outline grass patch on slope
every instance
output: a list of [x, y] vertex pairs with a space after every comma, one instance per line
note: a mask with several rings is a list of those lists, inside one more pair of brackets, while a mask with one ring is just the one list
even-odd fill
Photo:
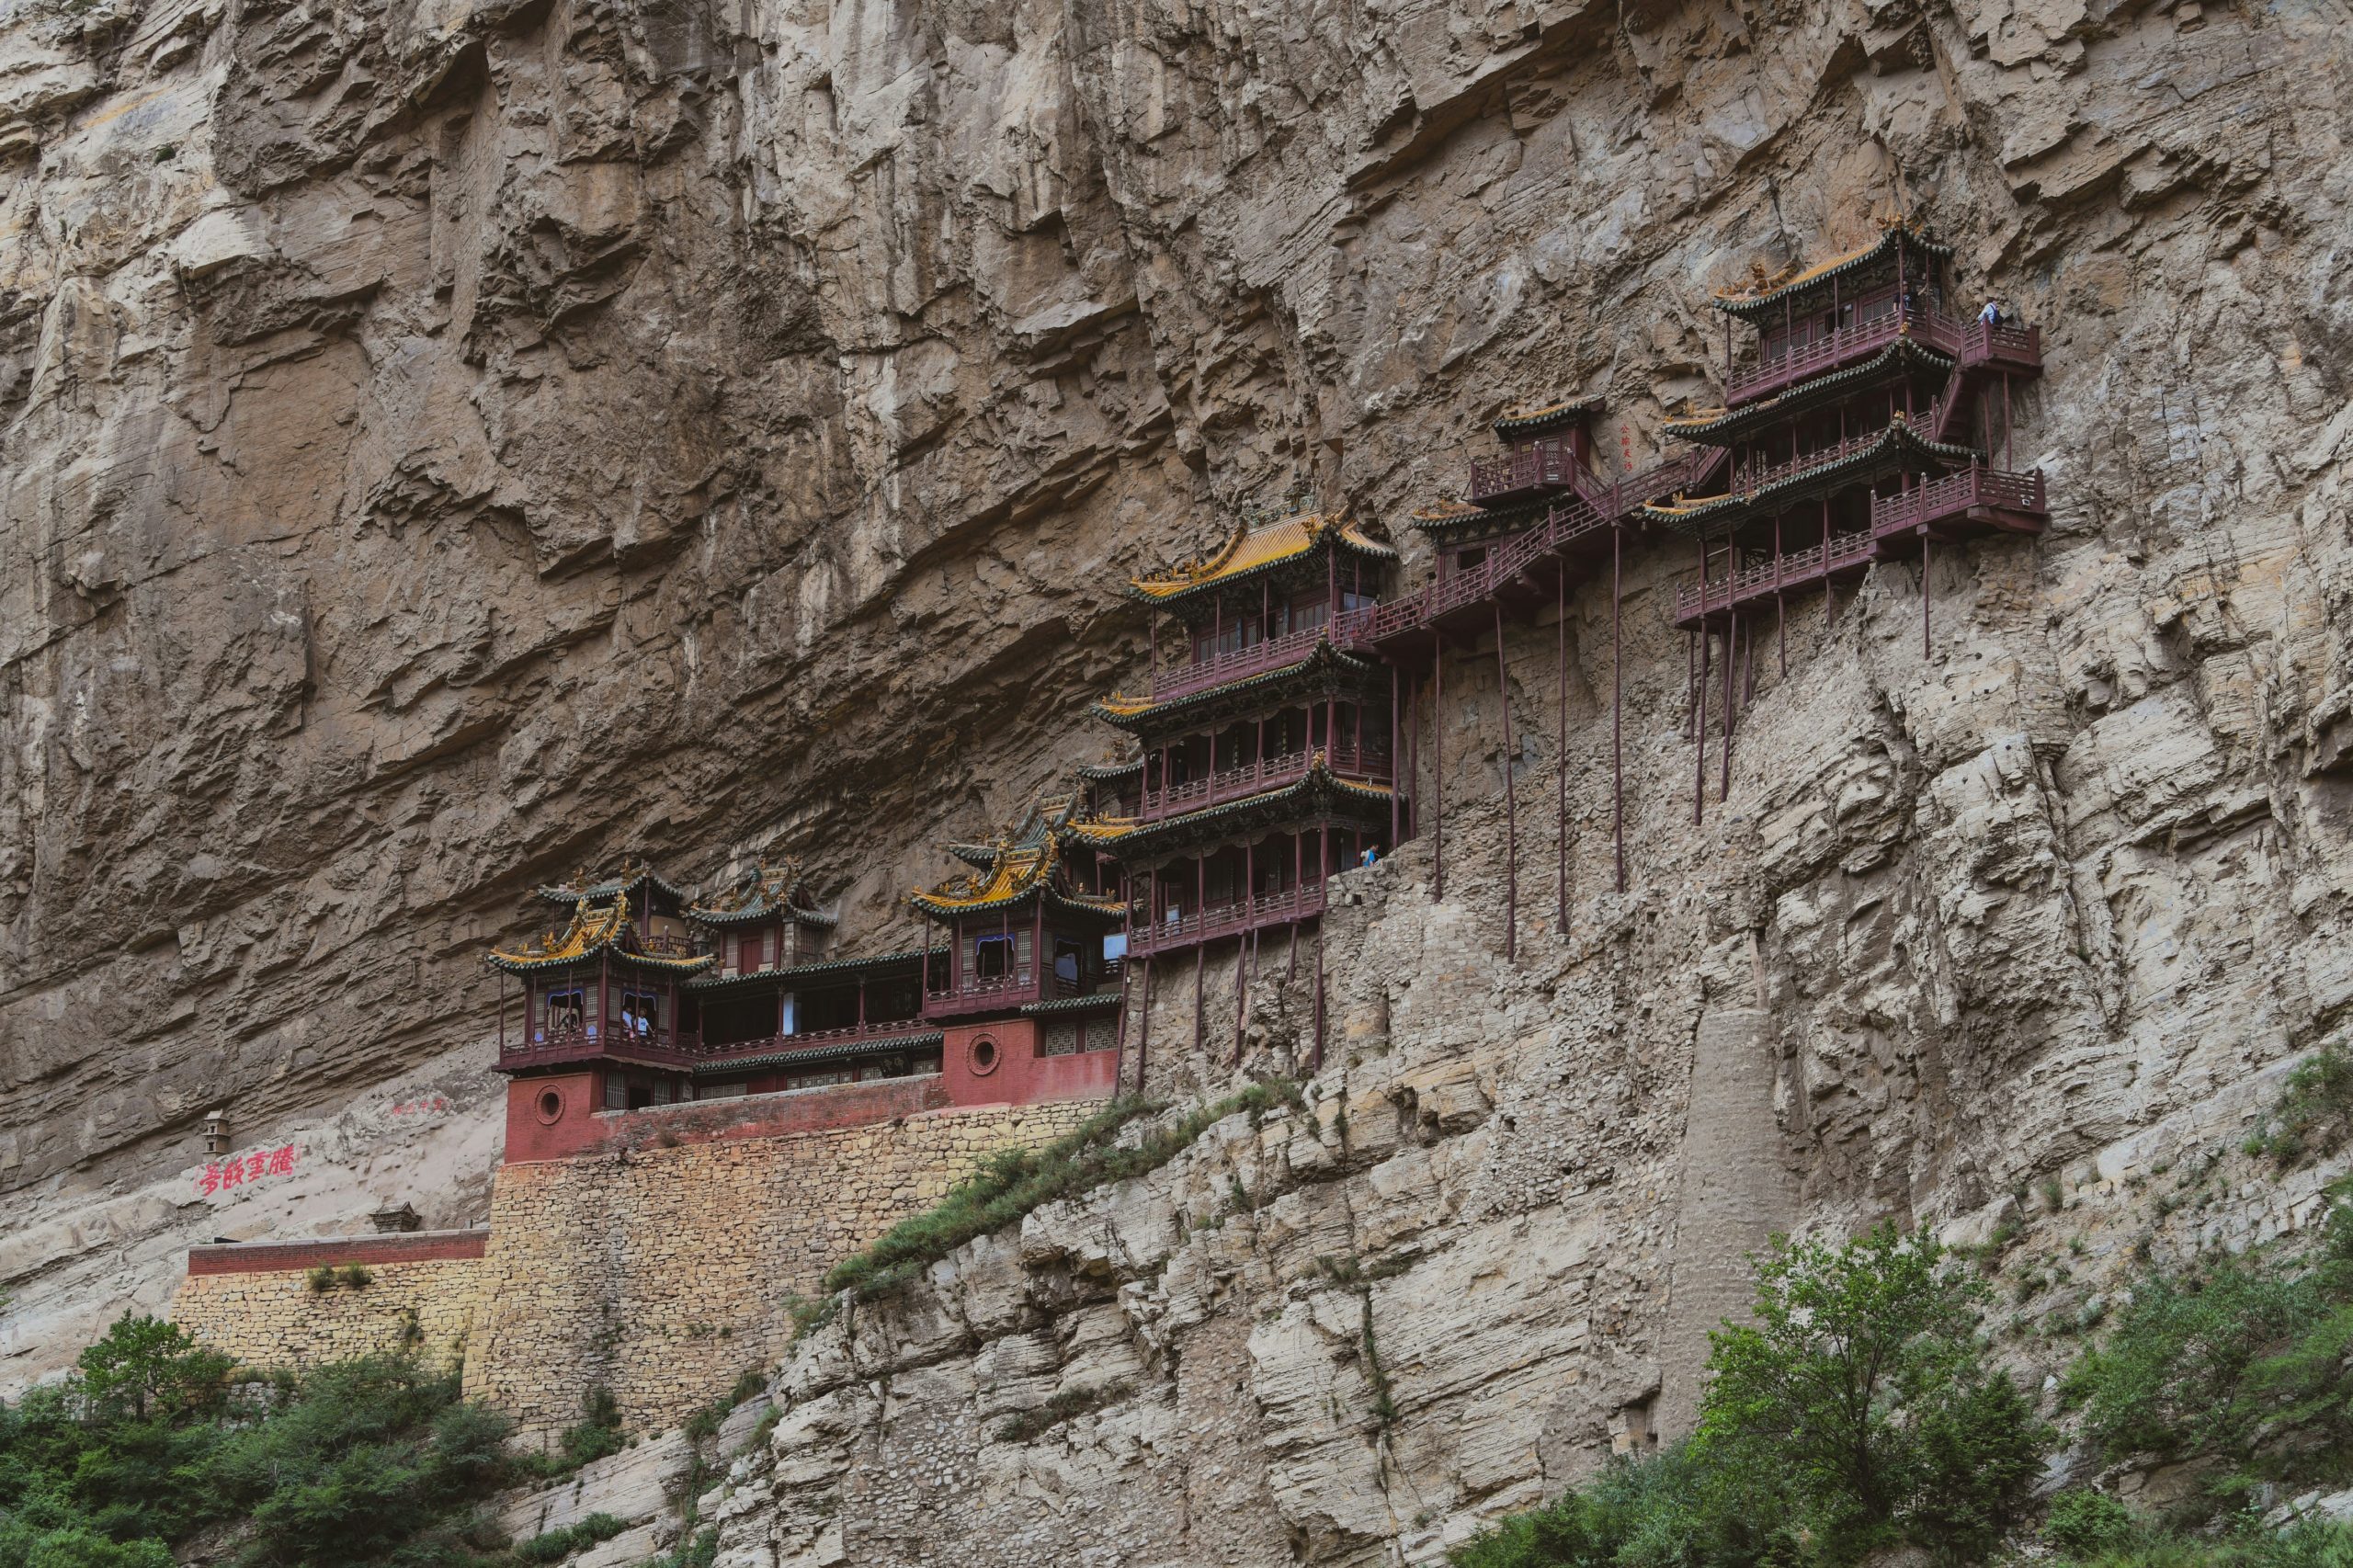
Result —
[[1132, 1144], [1116, 1141], [1128, 1123], [1163, 1110], [1165, 1105], [1138, 1096], [1122, 1096], [1060, 1139], [1035, 1152], [1018, 1146], [995, 1154], [932, 1209], [902, 1221], [870, 1246], [834, 1266], [823, 1280], [826, 1300], [798, 1310], [801, 1334], [830, 1322], [845, 1294], [865, 1302], [887, 1297], [968, 1241], [1014, 1224], [1042, 1205], [1111, 1183], [1141, 1176], [1166, 1165], [1219, 1119], [1241, 1111], [1258, 1116], [1279, 1106], [1303, 1105], [1298, 1083], [1278, 1078], [1188, 1111], [1169, 1124], [1153, 1129]]

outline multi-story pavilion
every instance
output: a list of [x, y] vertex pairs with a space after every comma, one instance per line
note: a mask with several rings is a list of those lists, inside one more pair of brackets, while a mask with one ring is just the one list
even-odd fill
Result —
[[1185, 658], [1154, 667], [1142, 695], [1114, 694], [1097, 705], [1097, 714], [1136, 738], [1141, 753], [1131, 773], [1095, 769], [1133, 811], [1073, 821], [1064, 836], [1113, 856], [1127, 872], [1137, 912], [1129, 951], [1140, 959], [1315, 919], [1327, 874], [1389, 847], [1395, 828], [1392, 756], [1394, 676], [1373, 659], [1350, 650], [1356, 625], [1378, 601], [1395, 551], [1345, 521], [1302, 514], [1236, 530], [1217, 552], [1172, 574], [1131, 579], [1130, 593], [1151, 607], [1155, 656], [1164, 618], [1176, 620]]
[[[1976, 534], [2040, 532], [2048, 509], [2041, 474], [2013, 470], [2014, 390], [2041, 374], [2040, 330], [1982, 314], [1964, 322], [1947, 312], [1950, 251], [1909, 224], [1892, 221], [1873, 244], [1811, 267], [1714, 298], [1726, 324], [1725, 406], [1667, 422], [1668, 434], [1725, 454], [1729, 480], [1722, 493], [1653, 502], [1647, 517], [1702, 544], [1704, 577], [1677, 597], [1677, 624], [1720, 631], [1793, 592], [1864, 572], [1872, 561], [1923, 553]], [[1755, 329], [1756, 347], [1744, 358], [1735, 352], [1734, 323]]]
[[[1779, 621], [1787, 597], [1862, 575], [1875, 561], [1920, 556], [1924, 653], [1929, 646], [1927, 561], [1936, 548], [1985, 534], [2040, 532], [2049, 515], [2042, 474], [2013, 469], [2014, 389], [2041, 373], [2040, 334], [1986, 309], [1964, 323], [1949, 312], [1950, 252], [1911, 223], [1891, 220], [1873, 244], [1812, 267], [1718, 294], [1713, 301], [1725, 319], [1725, 405], [1669, 422], [1669, 434], [1721, 454], [1730, 479], [1722, 493], [1655, 501], [1643, 509], [1648, 519], [1696, 540], [1702, 560], [1699, 581], [1678, 592], [1674, 620], [1695, 638], [1694, 706], [1706, 704], [1712, 642], [1722, 647], [1724, 786], [1728, 790], [1736, 658], [1742, 631], [1768, 612]], [[1734, 323], [1755, 330], [1755, 348], [1745, 360], [1735, 351]]]
[[521, 982], [522, 1028], [509, 1030], [506, 1006], [501, 1006], [498, 1069], [510, 1076], [509, 1159], [544, 1153], [577, 1142], [598, 1113], [940, 1072], [941, 1033], [921, 1017], [926, 962], [946, 956], [920, 950], [857, 958], [827, 957], [836, 917], [815, 901], [795, 861], [757, 864], [706, 902], [642, 865], [538, 891], [542, 900], [573, 904], [569, 925], [532, 944], [490, 951], [488, 964]]
[[1115, 1076], [1123, 996], [1123, 961], [1114, 938], [1127, 919], [1126, 901], [1116, 866], [1089, 847], [1069, 846], [1063, 834], [1077, 813], [1075, 795], [1035, 803], [1014, 830], [987, 844], [956, 843], [949, 851], [972, 869], [910, 897], [915, 909], [944, 928], [948, 940], [924, 996], [924, 1014], [942, 1033], [949, 1091], [957, 1099], [1026, 1102], [1108, 1091]]

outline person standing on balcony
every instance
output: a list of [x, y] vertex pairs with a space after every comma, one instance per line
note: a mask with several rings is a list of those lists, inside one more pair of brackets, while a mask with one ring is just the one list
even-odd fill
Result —
[[1990, 327], [1999, 324], [2002, 313], [1996, 302], [1989, 297], [1984, 303], [1979, 314], [1980, 323]]

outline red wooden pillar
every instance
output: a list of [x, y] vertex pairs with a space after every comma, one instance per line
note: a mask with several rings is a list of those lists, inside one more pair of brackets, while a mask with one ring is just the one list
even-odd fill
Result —
[[1501, 603], [1496, 600], [1494, 610], [1499, 696], [1503, 717], [1504, 743], [1503, 785], [1506, 815], [1506, 962], [1516, 960], [1516, 932], [1517, 881], [1515, 791], [1513, 786], [1515, 762]]
[[1613, 729], [1613, 833], [1615, 847], [1615, 890], [1622, 894], [1626, 890], [1622, 794], [1622, 665], [1620, 635], [1621, 551], [1623, 529], [1612, 523], [1613, 570], [1612, 582]]
[[1567, 881], [1568, 850], [1565, 806], [1566, 750], [1565, 628], [1565, 595], [1566, 560], [1557, 562], [1556, 592], [1556, 846], [1557, 853], [1556, 933], [1564, 939], [1567, 934]]
[[1389, 760], [1389, 769], [1391, 780], [1391, 822], [1389, 840], [1390, 850], [1392, 854], [1400, 837], [1400, 798], [1398, 787], [1398, 722], [1399, 676], [1396, 667], [1392, 665]]
[[1739, 628], [1739, 618], [1735, 608], [1730, 611], [1724, 642], [1722, 725], [1720, 801], [1728, 799], [1733, 733], [1733, 652]]
[[1443, 634], [1434, 631], [1433, 659], [1433, 863], [1434, 898], [1443, 900], [1444, 885], [1442, 811], [1443, 807], [1443, 732], [1444, 718], [1442, 676]]
[[1703, 598], [1703, 615], [1699, 632], [1699, 665], [1694, 712], [1696, 745], [1694, 817], [1695, 825], [1703, 820], [1704, 788], [1706, 768], [1705, 747], [1707, 733], [1707, 700], [1713, 638], [1705, 621]]
[[1145, 1087], [1148, 1064], [1149, 1023], [1152, 999], [1152, 958], [1147, 952], [1143, 965], [1139, 1012], [1139, 1034], [1137, 1093], [1142, 1094]]

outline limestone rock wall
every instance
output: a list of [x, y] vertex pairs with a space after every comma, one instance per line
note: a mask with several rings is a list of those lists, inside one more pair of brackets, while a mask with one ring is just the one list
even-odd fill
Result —
[[[2319, 1200], [2220, 1159], [2296, 1054], [2344, 1037], [2353, 1012], [2353, 531], [2346, 6], [2026, 0], [1387, 6], [1141, 0], [353, 5], [31, 0], [0, 28], [0, 1171], [45, 1238], [11, 1278], [76, 1311], [108, 1249], [165, 1233], [124, 1199], [185, 1165], [195, 1119], [225, 1098], [265, 1126], [325, 1115], [488, 1022], [492, 991], [472, 959], [534, 878], [626, 846], [690, 865], [771, 841], [809, 849], [879, 946], [932, 840], [972, 834], [1100, 744], [1079, 716], [1141, 650], [1115, 579], [1304, 482], [1324, 505], [1386, 522], [1453, 487], [1484, 421], [1519, 397], [1599, 394], [1604, 457], [1639, 461], [1670, 408], [1713, 398], [1711, 286], [1854, 241], [1902, 207], [1956, 244], [1961, 276], [2044, 326], [2048, 377], [2023, 401], [2018, 457], [2050, 477], [2049, 534], [1949, 551], [1751, 628], [1729, 790], [1694, 821], [1685, 652], [1663, 608], [1689, 547], [1636, 540], [1615, 643], [1606, 584], [1449, 662], [1444, 892], [1426, 842], [1365, 873], [1326, 937], [1328, 1051], [1313, 1116], [1220, 1135], [1178, 1168], [960, 1261], [899, 1320], [876, 1313], [795, 1369], [786, 1454], [729, 1503], [731, 1562], [820, 1561], [843, 1538], [875, 1561], [1032, 1561], [1078, 1547], [1137, 1562], [1407, 1561], [1558, 1485], [1657, 1399], [1684, 1221], [1695, 1049], [1706, 1018], [1756, 1010], [1791, 1214], [1817, 1225], [1916, 1218], [1969, 1236], [2024, 1219], [2022, 1317], [2065, 1316], [2154, 1255], [2299, 1223]], [[1132, 1391], [1029, 1443], [999, 1442], [1000, 1410], [1102, 1376]], [[1243, 1070], [1301, 1061], [1298, 986], [1252, 990]], [[1622, 664], [1628, 892], [1612, 891], [1610, 695]], [[1501, 961], [1505, 783], [1517, 789], [1520, 962]], [[1394, 1414], [1372, 1415], [1365, 1308]], [[1166, 1065], [1214, 1088], [1232, 1058]]]
[[[727, 1392], [744, 1371], [778, 1365], [792, 1336], [791, 1301], [815, 1293], [824, 1270], [941, 1196], [1000, 1148], [1047, 1143], [1100, 1108], [1100, 1101], [930, 1111], [881, 1123], [792, 1135], [665, 1144], [662, 1108], [639, 1112], [647, 1138], [617, 1157], [503, 1165], [493, 1191], [491, 1240], [479, 1272], [481, 1309], [468, 1348], [465, 1392], [514, 1417], [525, 1440], [544, 1439], [579, 1418], [582, 1393], [594, 1385], [610, 1389], [631, 1432], [656, 1432]], [[692, 1104], [667, 1113], [692, 1116]]]

